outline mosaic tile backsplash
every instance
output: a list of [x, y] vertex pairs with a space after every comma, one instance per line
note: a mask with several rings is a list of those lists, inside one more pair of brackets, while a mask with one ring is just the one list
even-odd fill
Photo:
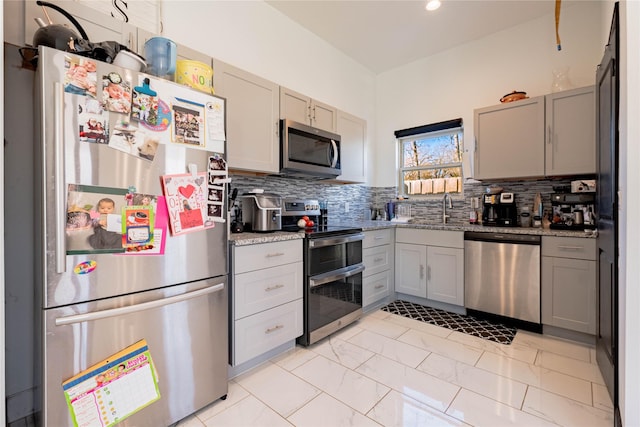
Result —
[[[386, 202], [407, 203], [411, 205], [412, 216], [414, 220], [426, 223], [442, 223], [443, 196], [433, 196], [427, 199], [407, 199], [403, 201], [396, 201], [396, 187], [371, 187], [360, 184], [339, 185], [316, 181], [273, 176], [255, 177], [232, 174], [231, 188], [238, 188], [238, 196], [257, 188], [262, 189], [266, 192], [278, 194], [284, 198], [310, 198], [328, 201], [329, 220], [362, 220], [366, 218], [366, 212], [373, 208], [383, 208]], [[488, 186], [497, 185], [503, 188], [505, 192], [511, 192], [515, 194], [517, 208], [520, 215], [523, 206], [528, 206], [531, 212], [536, 193], [541, 193], [544, 210], [551, 210], [550, 194], [554, 192], [553, 187], [570, 185], [571, 181], [577, 179], [594, 179], [593, 175], [588, 177], [578, 177], [550, 179], [507, 181], [487, 181], [463, 184], [463, 195], [453, 195], [453, 209], [447, 208], [448, 222], [455, 224], [468, 223], [471, 203], [471, 199], [475, 197], [481, 198]], [[349, 211], [345, 212], [345, 203], [349, 204]]]

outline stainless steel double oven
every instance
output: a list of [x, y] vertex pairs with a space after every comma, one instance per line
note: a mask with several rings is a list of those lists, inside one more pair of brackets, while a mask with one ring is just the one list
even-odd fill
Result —
[[[304, 269], [305, 273], [304, 294], [304, 334], [298, 338], [298, 343], [307, 346], [312, 344], [360, 318], [362, 314], [362, 273], [364, 269], [362, 254], [362, 245], [364, 237], [362, 229], [325, 225], [305, 230], [304, 249]], [[283, 200], [283, 229], [292, 229], [302, 214], [313, 218], [320, 215], [319, 204], [316, 200]]]

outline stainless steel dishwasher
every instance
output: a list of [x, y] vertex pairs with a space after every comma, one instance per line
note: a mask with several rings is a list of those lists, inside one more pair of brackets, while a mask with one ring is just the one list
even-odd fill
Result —
[[465, 306], [470, 309], [539, 324], [541, 320], [540, 307], [540, 266], [541, 260], [540, 250], [541, 240], [540, 236], [531, 235], [484, 232], [465, 232], [464, 238], [465, 278]]

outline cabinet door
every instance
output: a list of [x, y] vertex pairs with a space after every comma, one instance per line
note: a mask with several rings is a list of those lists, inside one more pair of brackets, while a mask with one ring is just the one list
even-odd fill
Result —
[[393, 274], [391, 270], [387, 270], [382, 272], [363, 278], [363, 308], [365, 308], [388, 297], [392, 288], [393, 278]]
[[443, 302], [460, 306], [464, 306], [464, 250], [462, 249], [429, 246], [427, 249], [427, 299]]
[[595, 335], [596, 329], [596, 261], [548, 257], [542, 257], [542, 286], [541, 293], [542, 297], [541, 306], [543, 324], [546, 324]]
[[[137, 48], [137, 29], [134, 25], [121, 21], [93, 8], [74, 1], [49, 1], [61, 7], [75, 18], [86, 32], [91, 42], [110, 41], [117, 41], [135, 52]], [[35, 0], [26, 0], [25, 5], [25, 40], [26, 44], [32, 45], [34, 32], [39, 28], [34, 18], [41, 17], [46, 23], [46, 18], [41, 7], [37, 5]], [[57, 11], [51, 8], [45, 8], [54, 23], [67, 25], [81, 37], [80, 33], [68, 19]]]
[[291, 90], [284, 87], [280, 87], [280, 118], [292, 120], [304, 124], [311, 125], [311, 115], [310, 111], [311, 105], [311, 101], [309, 97]]
[[341, 136], [341, 174], [336, 180], [351, 182], [357, 182], [361, 183], [366, 181], [366, 129], [367, 125], [366, 121], [342, 111], [337, 111], [337, 128], [336, 132]]
[[427, 247], [422, 245], [415, 245], [411, 244], [397, 243], [395, 250], [396, 255], [395, 260], [395, 291], [406, 294], [425, 298], [427, 294], [426, 265], [427, 257]]
[[546, 121], [545, 168], [546, 175], [554, 176], [563, 175], [596, 174], [595, 103], [595, 93], [594, 86], [589, 87], [560, 92], [546, 96]]
[[233, 169], [273, 173], [279, 172], [279, 86], [274, 83], [220, 61], [214, 59], [214, 87], [216, 94], [227, 99], [227, 160], [229, 168]]
[[235, 366], [250, 360], [289, 341], [293, 341], [303, 333], [303, 300], [299, 299], [270, 309], [234, 322], [234, 338], [232, 364]]
[[498, 106], [482, 108], [474, 111], [474, 122], [476, 143], [475, 152], [475, 171], [474, 178], [479, 179], [514, 178], [544, 176], [544, 96], [534, 98], [516, 101]]
[[337, 126], [337, 109], [333, 107], [318, 101], [312, 100], [310, 110], [311, 126], [324, 130], [332, 132], [336, 132]]

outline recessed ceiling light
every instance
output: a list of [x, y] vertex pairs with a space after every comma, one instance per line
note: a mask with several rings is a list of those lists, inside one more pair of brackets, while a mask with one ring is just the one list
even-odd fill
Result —
[[426, 10], [431, 11], [437, 10], [441, 5], [441, 2], [438, 0], [429, 0], [426, 6]]

